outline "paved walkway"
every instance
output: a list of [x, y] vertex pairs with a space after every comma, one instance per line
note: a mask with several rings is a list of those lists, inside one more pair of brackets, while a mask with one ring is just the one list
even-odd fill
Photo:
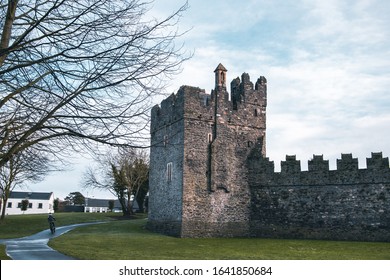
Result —
[[104, 223], [102, 222], [95, 222], [91, 223], [86, 223], [64, 226], [56, 228], [55, 234], [51, 234], [50, 230], [48, 229], [33, 235], [27, 237], [12, 239], [0, 239], [0, 244], [6, 244], [6, 252], [8, 256], [14, 260], [70, 260], [75, 259], [69, 256], [60, 253], [51, 248], [47, 245], [50, 239], [57, 237], [77, 227], [89, 225], [93, 224]]

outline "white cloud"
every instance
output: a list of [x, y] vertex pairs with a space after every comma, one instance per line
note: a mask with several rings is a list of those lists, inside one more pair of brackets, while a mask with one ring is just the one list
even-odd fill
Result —
[[386, 10], [389, 11], [389, 3], [381, 1], [343, 1], [334, 0], [330, 1], [304, 1], [306, 8], [306, 13], [303, 20], [304, 25], [297, 33], [297, 39], [302, 42], [305, 47], [312, 47], [315, 52], [329, 54], [340, 52], [351, 55], [372, 50], [387, 44], [386, 43], [390, 34], [388, 28], [388, 18], [380, 15], [380, 11]]
[[182, 74], [171, 83], [170, 91], [176, 91], [183, 84], [198, 86], [209, 91], [214, 85], [213, 70], [220, 61], [228, 70], [228, 79], [232, 79], [246, 71], [254, 81], [262, 74], [268, 79], [268, 123], [267, 154], [277, 163], [285, 158], [285, 154], [297, 154], [303, 165], [314, 154], [322, 154], [331, 161], [331, 166], [335, 166], [335, 160], [343, 153], [353, 152], [355, 156], [363, 157], [359, 161], [364, 167], [364, 157], [369, 156], [371, 151], [383, 151], [386, 156], [390, 156], [390, 149], [386, 141], [389, 137], [388, 127], [390, 100], [388, 96], [390, 85], [390, 32], [388, 28], [390, 21], [387, 15], [390, 10], [389, 3], [381, 1], [341, 1], [337, 0], [323, 1], [302, 0], [298, 1], [248, 1], [241, 3], [234, 1], [190, 1], [190, 8], [181, 23], [185, 28], [194, 27], [185, 37], [187, 47], [195, 49], [195, 56], [184, 65]]
[[[200, 1], [190, 0], [190, 10], [185, 12], [180, 22], [180, 30], [193, 29], [183, 37], [188, 49], [195, 51], [194, 57], [183, 65], [183, 72], [172, 81], [168, 93], [176, 92], [182, 84], [198, 86], [209, 92], [214, 86], [214, 69], [220, 61], [228, 70], [228, 79], [231, 80], [245, 72], [249, 73], [253, 82], [262, 74], [268, 81], [267, 140], [267, 153], [277, 167], [287, 154], [296, 154], [304, 169], [313, 154], [323, 154], [333, 168], [341, 153], [352, 153], [359, 161], [361, 167], [365, 166], [365, 157], [369, 157], [371, 152], [383, 151], [384, 156], [390, 156], [390, 146], [387, 141], [390, 137], [390, 99], [389, 95], [390, 83], [390, 2], [375, 0], [344, 1], [330, 0], [275, 1], [271, 0], [238, 2], [233, 0], [225, 1]], [[156, 17], [167, 15], [181, 6], [185, 1], [161, 1], [155, 1], [153, 12]]]

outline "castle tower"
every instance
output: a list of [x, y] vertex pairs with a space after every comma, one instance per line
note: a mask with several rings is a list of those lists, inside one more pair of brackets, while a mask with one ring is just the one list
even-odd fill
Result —
[[249, 233], [250, 191], [247, 180], [247, 161], [249, 156], [255, 154], [265, 157], [266, 105], [266, 80], [261, 76], [254, 87], [247, 73], [243, 73], [242, 80], [236, 78], [232, 87], [230, 101], [226, 86], [226, 68], [220, 63], [215, 70], [215, 89], [209, 94], [199, 88], [186, 86], [181, 87], [176, 95], [172, 95], [163, 101], [160, 106], [156, 105], [152, 110], [151, 119], [150, 191], [148, 228], [155, 231], [183, 237], [206, 236], [245, 236]]

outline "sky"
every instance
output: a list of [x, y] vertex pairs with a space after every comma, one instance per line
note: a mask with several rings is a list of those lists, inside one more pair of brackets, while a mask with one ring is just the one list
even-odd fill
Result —
[[[184, 48], [193, 53], [192, 58], [184, 63], [182, 72], [174, 78], [166, 89], [167, 93], [176, 92], [182, 84], [203, 88], [209, 93], [214, 86], [214, 70], [220, 62], [227, 68], [228, 83], [246, 71], [254, 82], [261, 76], [265, 76], [268, 82], [267, 131], [267, 157], [274, 161], [276, 171], [280, 170], [280, 161], [284, 160], [286, 155], [295, 155], [301, 162], [302, 170], [307, 170], [307, 161], [315, 155], [322, 155], [329, 161], [331, 169], [336, 169], [336, 159], [341, 157], [341, 153], [351, 153], [359, 160], [359, 168], [366, 168], [366, 158], [371, 156], [371, 152], [382, 152], [385, 157], [390, 157], [390, 16], [390, 1], [360, 0], [349, 1], [337, 0], [287, 0], [283, 1], [267, 0], [238, 1], [234, 0], [189, 0], [189, 8], [178, 23], [179, 31], [189, 31], [179, 39], [178, 45], [184, 41]], [[86, 196], [100, 198], [111, 198], [110, 193], [82, 189], [80, 183], [83, 172], [93, 161], [86, 157], [75, 156], [73, 168], [66, 172], [51, 174], [45, 181], [27, 187], [33, 191], [53, 191], [56, 197], [63, 199], [71, 191], [80, 191]], [[160, 19], [178, 9], [186, 1], [157, 0], [149, 13]]]

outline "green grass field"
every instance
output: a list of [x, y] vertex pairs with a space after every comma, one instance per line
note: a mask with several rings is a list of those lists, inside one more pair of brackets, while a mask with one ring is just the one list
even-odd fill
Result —
[[[27, 214], [23, 215], [16, 215], [8, 216], [2, 221], [0, 221], [0, 239], [7, 238], [14, 238], [28, 236], [43, 230], [48, 229], [47, 214], [38, 214], [30, 215]], [[113, 220], [113, 218], [121, 217], [121, 213], [56, 213], [54, 216], [57, 218], [56, 225], [57, 227], [72, 224], [82, 223], [87, 222], [104, 221], [108, 221]]]
[[[200, 238], [196, 239], [188, 238], [176, 238], [149, 232], [144, 228], [146, 221], [141, 215], [140, 219], [122, 220], [117, 217], [110, 217], [110, 214], [72, 213], [56, 214], [58, 225], [91, 221], [103, 220], [112, 222], [77, 228], [64, 235], [50, 241], [49, 245], [61, 252], [72, 256], [78, 259], [99, 260], [150, 259], [161, 259], [166, 260], [173, 259], [184, 260], [188, 259], [197, 260], [243, 259], [292, 260], [316, 260], [320, 259], [331, 260], [345, 259], [350, 260], [390, 260], [390, 243], [321, 241], [317, 240], [292, 240], [249, 238]], [[4, 233], [10, 237], [12, 230], [6, 228], [15, 222], [10, 219], [7, 224], [1, 225], [0, 238], [4, 238]], [[25, 217], [11, 218], [30, 226], [32, 222], [36, 217], [26, 215]], [[22, 230], [26, 232], [27, 228]]]
[[103, 224], [77, 229], [64, 236], [51, 240], [50, 245], [60, 251], [80, 259], [87, 259], [91, 260], [98, 259], [104, 260], [121, 259], [158, 259], [203, 260], [210, 259], [214, 260], [227, 259], [258, 259], [295, 260], [320, 259], [333, 260], [346, 259], [351, 260], [390, 259], [390, 243], [320, 241], [316, 240], [292, 240], [249, 238], [202, 238], [198, 239], [188, 238], [175, 238], [149, 232], [144, 228], [146, 221], [145, 219], [126, 221], [119, 221], [107, 224]]

